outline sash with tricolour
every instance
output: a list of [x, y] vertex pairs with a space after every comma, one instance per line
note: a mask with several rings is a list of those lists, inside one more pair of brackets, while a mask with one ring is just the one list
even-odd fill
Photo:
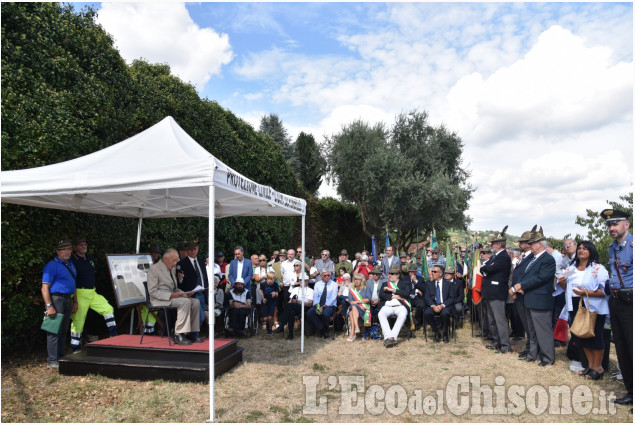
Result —
[[361, 295], [359, 291], [353, 288], [349, 289], [355, 301], [358, 301], [360, 306], [364, 309], [364, 326], [371, 326], [371, 319], [370, 304], [368, 303], [362, 303], [362, 299]]
[[[400, 299], [399, 301], [405, 306], [408, 308], [411, 327], [411, 331], [415, 329], [415, 327], [412, 315], [412, 307], [409, 299]], [[392, 282], [388, 280], [387, 285], [390, 289], [398, 290], [398, 286]]]

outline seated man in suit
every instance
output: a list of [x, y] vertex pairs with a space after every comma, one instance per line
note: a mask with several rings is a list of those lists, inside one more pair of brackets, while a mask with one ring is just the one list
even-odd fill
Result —
[[411, 314], [415, 325], [415, 329], [420, 329], [422, 322], [422, 315], [425, 308], [425, 303], [423, 297], [423, 292], [420, 288], [424, 288], [425, 282], [424, 277], [417, 276], [418, 270], [416, 265], [412, 263], [407, 264], [408, 270], [408, 275], [401, 278], [407, 286], [408, 284], [410, 288], [410, 292], [408, 299], [410, 302], [412, 311]]
[[307, 317], [318, 331], [318, 335], [328, 339], [329, 336], [329, 322], [332, 315], [336, 312], [337, 302], [338, 287], [336, 282], [331, 280], [331, 271], [324, 268], [321, 272], [321, 280], [315, 283], [313, 299], [313, 305], [307, 313]]
[[457, 295], [457, 299], [454, 305], [455, 309], [450, 312], [456, 319], [460, 318], [463, 314], [463, 303], [465, 283], [462, 278], [458, 278], [457, 273], [454, 267], [450, 266], [444, 270], [444, 279], [449, 282], [456, 287], [455, 290]]
[[[177, 279], [175, 275], [175, 269], [176, 265], [179, 260], [178, 252], [174, 249], [170, 248], [164, 252], [161, 261], [151, 266], [148, 272], [147, 279], [147, 285], [151, 303], [155, 306], [169, 306], [177, 308], [177, 319], [175, 325], [175, 334], [173, 338], [175, 343], [182, 345], [190, 345], [191, 343], [186, 334], [191, 333], [198, 333], [200, 329], [200, 303], [197, 299], [193, 298], [191, 293], [184, 292], [177, 287]], [[204, 342], [201, 338], [190, 335], [194, 342]]]
[[193, 291], [197, 286], [205, 287], [205, 291], [197, 292], [192, 296], [200, 301], [200, 322], [202, 326], [206, 317], [207, 302], [206, 298], [208, 291], [209, 283], [206, 264], [204, 260], [198, 257], [199, 247], [199, 243], [197, 239], [189, 239], [185, 246], [187, 252], [187, 256], [181, 259], [177, 265], [176, 269], [181, 272], [183, 277], [179, 281], [178, 287], [185, 292]]
[[441, 336], [438, 327], [435, 321], [435, 315], [439, 314], [441, 319], [443, 330], [443, 340], [445, 344], [449, 342], [448, 330], [450, 319], [450, 315], [454, 310], [454, 305], [457, 301], [458, 296], [456, 292], [457, 286], [443, 278], [444, 270], [443, 266], [435, 265], [432, 270], [433, 280], [427, 284], [424, 298], [427, 306], [424, 312], [427, 321], [431, 326], [435, 333], [434, 341], [439, 343]]
[[234, 283], [234, 287], [229, 292], [229, 300], [228, 304], [229, 308], [229, 315], [230, 325], [236, 336], [244, 336], [245, 322], [251, 310], [251, 292], [245, 288], [245, 284], [241, 277], [237, 277]]
[[[410, 311], [409, 297], [411, 290], [411, 286], [404, 281], [400, 282], [401, 268], [398, 264], [393, 264], [388, 271], [388, 281], [383, 282], [379, 292], [380, 304], [380, 310], [378, 316], [384, 338], [384, 345], [388, 348], [397, 345], [399, 333]], [[388, 317], [396, 316], [397, 318], [392, 329], [390, 327], [388, 321]]]
[[[313, 304], [314, 290], [307, 286], [308, 279], [302, 280], [302, 285], [294, 285], [289, 294], [289, 300], [282, 313], [278, 318], [279, 322], [279, 327], [274, 330], [273, 333], [282, 333], [286, 324], [288, 327], [288, 335], [286, 339], [291, 340], [294, 338], [293, 332], [296, 318], [300, 318], [302, 313], [301, 308], [302, 304], [305, 309], [309, 309]], [[308, 314], [305, 310], [305, 316]]]
[[379, 294], [381, 286], [387, 279], [382, 278], [382, 269], [378, 266], [369, 272], [369, 279], [367, 282], [367, 289], [368, 287], [371, 294], [370, 302], [371, 308], [371, 317], [376, 318], [379, 311], [379, 302], [380, 304]]

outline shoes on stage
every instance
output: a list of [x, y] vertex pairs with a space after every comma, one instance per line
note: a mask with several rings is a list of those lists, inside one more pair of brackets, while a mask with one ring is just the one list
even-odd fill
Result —
[[633, 403], [633, 399], [632, 395], [628, 394], [626, 394], [626, 395], [620, 398], [613, 399], [614, 403], [622, 405], [632, 405]]
[[192, 343], [191, 341], [182, 334], [176, 334], [173, 338], [174, 342], [179, 345], [191, 345]]

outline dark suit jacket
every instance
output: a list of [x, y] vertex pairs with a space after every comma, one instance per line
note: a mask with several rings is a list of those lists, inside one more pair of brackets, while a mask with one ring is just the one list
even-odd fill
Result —
[[524, 292], [524, 306], [531, 309], [553, 309], [554, 301], [552, 294], [553, 293], [554, 277], [556, 269], [555, 259], [545, 251], [532, 264], [533, 258], [530, 260], [524, 270], [519, 282]]
[[[518, 283], [525, 269], [533, 257], [533, 255], [530, 251], [522, 260], [521, 262], [517, 264], [512, 273], [512, 286]], [[524, 304], [524, 296], [518, 292], [516, 295], [515, 303], [521, 306], [525, 305]]]
[[[184, 273], [183, 282], [179, 283], [179, 287], [182, 291], [187, 292], [193, 290], [197, 285], [197, 274], [192, 264], [190, 257], [185, 257], [184, 259], [180, 260], [177, 266], [177, 270], [179, 270]], [[209, 282], [207, 274], [205, 262], [201, 259], [197, 258], [198, 265], [202, 275], [203, 279], [203, 286], [208, 289], [209, 286]]]
[[416, 292], [417, 285], [421, 285], [424, 281], [422, 277], [417, 277], [417, 280], [413, 282], [410, 278], [409, 274], [406, 276], [401, 278], [399, 282], [399, 287], [402, 287], [402, 285], [409, 287], [410, 291], [408, 298], [411, 302], [412, 303], [417, 295]]
[[484, 299], [506, 301], [508, 294], [508, 283], [511, 270], [511, 259], [504, 249], [491, 258], [488, 262], [479, 269], [483, 275], [482, 284], [482, 289], [481, 293]]
[[[384, 281], [381, 285], [378, 292], [378, 296], [380, 301], [378, 306], [380, 310], [387, 301], [392, 300], [393, 293], [391, 292], [384, 291], [384, 288], [388, 286], [388, 281]], [[397, 282], [398, 288], [394, 295], [398, 295], [405, 299], [408, 299], [411, 289], [410, 285], [402, 281]], [[406, 304], [402, 302], [402, 304], [408, 308]]]
[[[457, 303], [459, 298], [458, 293], [458, 286], [453, 282], [443, 279], [441, 292], [442, 292], [443, 303], [446, 307], [450, 307]], [[436, 302], [436, 281], [430, 281], [426, 283], [424, 297], [425, 303], [427, 307], [438, 304]]]

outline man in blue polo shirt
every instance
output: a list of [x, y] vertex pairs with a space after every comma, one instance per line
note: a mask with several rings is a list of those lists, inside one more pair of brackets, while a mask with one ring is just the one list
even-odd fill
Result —
[[78, 308], [76, 312], [72, 314], [71, 333], [71, 347], [74, 353], [81, 351], [81, 337], [84, 327], [87, 314], [89, 309], [93, 310], [104, 317], [110, 336], [118, 336], [113, 308], [104, 297], [96, 292], [95, 283], [96, 270], [93, 256], [87, 253], [87, 242], [85, 238], [81, 236], [76, 236], [74, 243], [74, 252], [71, 257], [70, 260], [77, 270], [76, 285], [76, 301], [78, 304]]
[[59, 369], [58, 359], [64, 356], [64, 352], [71, 314], [77, 311], [77, 301], [75, 295], [76, 290], [75, 281], [77, 273], [74, 265], [69, 261], [72, 253], [72, 243], [67, 239], [61, 239], [58, 243], [56, 249], [56, 257], [44, 266], [41, 291], [46, 308], [46, 315], [52, 317], [59, 313], [64, 315], [58, 334], [47, 332], [47, 363], [49, 368]]

